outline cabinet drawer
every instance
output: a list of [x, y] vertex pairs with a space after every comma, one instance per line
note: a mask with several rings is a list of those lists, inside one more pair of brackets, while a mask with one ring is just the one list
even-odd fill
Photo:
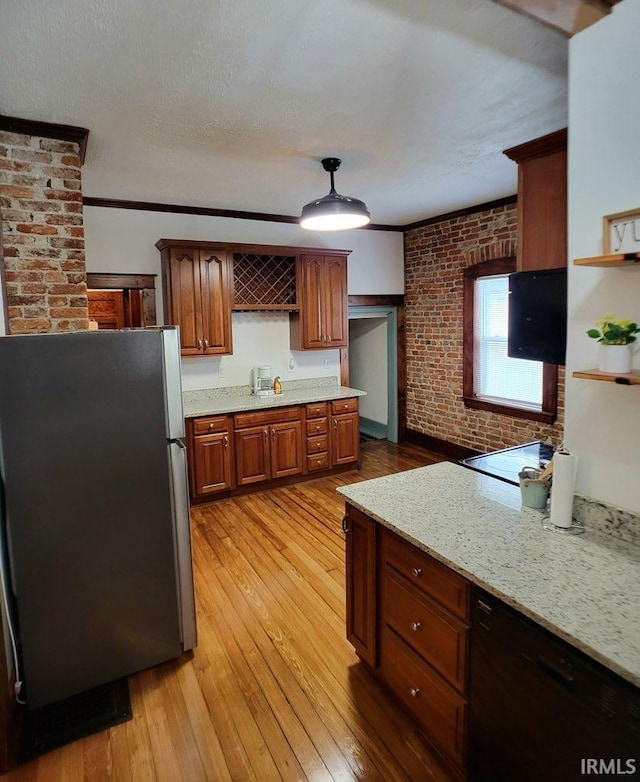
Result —
[[389, 531], [384, 530], [382, 541], [382, 550], [383, 562], [387, 563], [418, 588], [463, 620], [468, 619], [469, 593], [469, 582], [446, 566]]
[[294, 407], [275, 408], [263, 411], [258, 411], [234, 414], [235, 428], [242, 428], [296, 420], [300, 420], [301, 416], [301, 410], [298, 406]]
[[306, 426], [307, 436], [311, 436], [315, 435], [324, 434], [328, 432], [327, 417], [313, 419], [307, 421]]
[[307, 468], [308, 472], [318, 471], [319, 470], [326, 469], [329, 467], [329, 463], [328, 452], [312, 455], [307, 456]]
[[308, 419], [323, 417], [327, 416], [327, 402], [320, 402], [318, 403], [312, 403], [306, 405], [306, 415]]
[[386, 565], [383, 574], [383, 592], [382, 621], [388, 625], [408, 644], [431, 664], [445, 679], [463, 693], [465, 692], [466, 674], [467, 626], [421, 592], [411, 583], [407, 581]]
[[351, 412], [356, 412], [358, 409], [358, 398], [352, 398], [350, 399], [335, 400], [331, 402], [332, 409], [332, 413], [337, 414]]
[[322, 435], [307, 437], [307, 454], [313, 454], [329, 450], [328, 449], [328, 437], [327, 433]]
[[431, 741], [438, 746], [445, 755], [460, 765], [464, 762], [466, 751], [466, 722], [467, 700], [446, 683], [443, 679], [388, 627], [384, 627], [382, 631], [381, 668], [384, 678], [396, 694], [417, 718]]
[[199, 435], [208, 434], [227, 431], [228, 427], [228, 420], [226, 416], [219, 416], [215, 417], [203, 417], [193, 419], [193, 435]]

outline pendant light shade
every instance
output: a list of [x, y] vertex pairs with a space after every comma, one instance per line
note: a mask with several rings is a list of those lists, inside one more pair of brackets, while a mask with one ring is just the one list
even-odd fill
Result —
[[360, 227], [370, 222], [370, 214], [365, 203], [361, 200], [337, 193], [334, 186], [334, 173], [340, 166], [342, 160], [335, 158], [326, 158], [321, 161], [324, 170], [330, 173], [331, 187], [330, 192], [324, 197], [311, 201], [303, 207], [299, 222], [301, 227], [309, 230], [328, 231], [342, 230]]

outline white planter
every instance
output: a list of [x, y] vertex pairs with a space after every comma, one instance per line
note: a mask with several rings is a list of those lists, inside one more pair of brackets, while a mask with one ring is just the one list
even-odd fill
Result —
[[599, 347], [599, 362], [598, 369], [602, 372], [619, 375], [623, 374], [631, 373], [632, 353], [630, 345], [605, 345], [601, 344]]

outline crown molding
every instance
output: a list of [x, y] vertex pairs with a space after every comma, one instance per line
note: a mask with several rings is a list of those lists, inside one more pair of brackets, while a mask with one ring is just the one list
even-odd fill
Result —
[[14, 133], [78, 143], [79, 147], [79, 156], [81, 164], [84, 163], [89, 130], [85, 128], [75, 126], [38, 121], [0, 115], [0, 130]]

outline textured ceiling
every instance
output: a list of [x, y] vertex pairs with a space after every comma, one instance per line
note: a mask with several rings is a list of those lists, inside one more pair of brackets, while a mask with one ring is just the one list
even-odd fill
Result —
[[83, 180], [85, 196], [176, 203], [206, 207], [296, 215], [304, 203], [328, 192], [328, 178], [317, 161], [326, 155], [344, 159], [336, 178], [337, 191], [366, 200], [375, 223], [403, 224], [515, 193], [517, 168], [500, 151], [566, 125], [567, 41], [559, 34], [490, 0], [56, 0], [1, 0], [0, 7], [0, 114], [82, 126], [90, 130]]

